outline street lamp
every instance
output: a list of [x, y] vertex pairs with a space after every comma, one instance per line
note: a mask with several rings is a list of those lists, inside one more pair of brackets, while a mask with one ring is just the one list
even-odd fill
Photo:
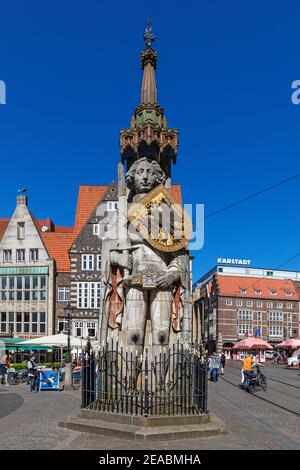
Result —
[[71, 323], [73, 308], [69, 302], [64, 308], [65, 313], [66, 315], [66, 319], [68, 323], [68, 333], [67, 356], [67, 361], [65, 362], [70, 363], [71, 361], [71, 340], [70, 335], [71, 337], [70, 331]]

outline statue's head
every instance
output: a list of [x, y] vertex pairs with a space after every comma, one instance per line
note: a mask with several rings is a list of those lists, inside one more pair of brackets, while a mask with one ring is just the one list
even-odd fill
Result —
[[157, 185], [165, 182], [166, 178], [165, 174], [158, 163], [156, 161], [146, 157], [143, 157], [132, 164], [126, 176], [127, 185], [131, 189], [137, 194], [143, 194], [149, 192], [157, 186]]

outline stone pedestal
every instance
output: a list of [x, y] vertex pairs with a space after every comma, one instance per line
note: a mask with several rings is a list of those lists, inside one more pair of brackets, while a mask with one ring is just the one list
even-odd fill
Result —
[[72, 378], [72, 364], [69, 364], [69, 363], [65, 365], [65, 379], [64, 388], [65, 390], [69, 390], [73, 389]]
[[78, 412], [76, 417], [70, 418], [63, 422], [59, 422], [59, 426], [67, 429], [121, 438], [125, 440], [131, 440], [146, 443], [157, 441], [215, 436], [229, 432], [222, 421], [212, 413], [195, 415], [155, 416], [146, 417], [106, 412], [101, 412], [87, 409], [83, 409]]

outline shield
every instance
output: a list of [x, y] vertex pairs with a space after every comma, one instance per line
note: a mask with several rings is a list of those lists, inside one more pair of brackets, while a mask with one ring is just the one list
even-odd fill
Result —
[[130, 204], [127, 215], [128, 220], [130, 221], [137, 233], [153, 247], [160, 251], [167, 252], [174, 252], [186, 248], [192, 233], [192, 225], [189, 217], [167, 189], [161, 184], [160, 184], [139, 201]]

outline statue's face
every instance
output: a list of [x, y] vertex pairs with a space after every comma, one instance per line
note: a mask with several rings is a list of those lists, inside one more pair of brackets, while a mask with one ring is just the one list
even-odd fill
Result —
[[134, 187], [137, 194], [146, 193], [152, 190], [157, 184], [157, 172], [153, 169], [153, 165], [148, 162], [142, 162], [138, 167], [135, 173], [134, 178]]

